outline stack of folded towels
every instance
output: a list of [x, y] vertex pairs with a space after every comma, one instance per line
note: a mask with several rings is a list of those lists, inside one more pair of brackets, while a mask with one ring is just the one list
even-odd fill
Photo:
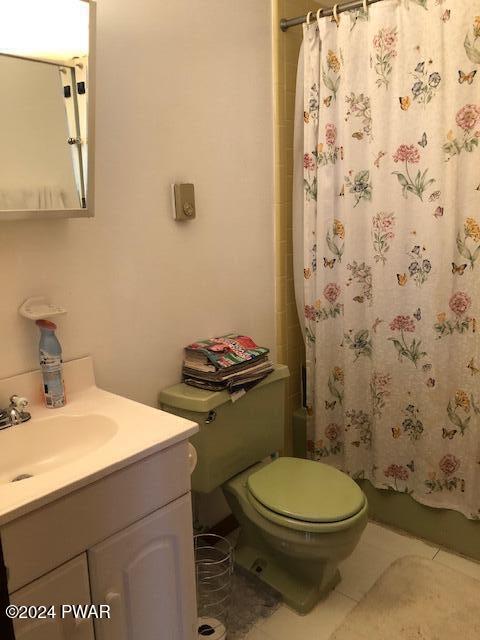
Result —
[[236, 334], [231, 334], [221, 337], [198, 341], [186, 347], [183, 368], [183, 380], [186, 384], [203, 389], [218, 391], [226, 389], [232, 394], [242, 390], [248, 390], [268, 375], [273, 371], [273, 365], [268, 359], [269, 349], [257, 345], [250, 337]]

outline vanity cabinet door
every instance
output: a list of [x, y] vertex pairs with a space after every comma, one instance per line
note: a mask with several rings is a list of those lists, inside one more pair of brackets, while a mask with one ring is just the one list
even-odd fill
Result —
[[70, 615], [62, 620], [60, 605], [65, 604], [81, 604], [85, 605], [91, 603], [86, 555], [83, 554], [10, 595], [11, 604], [22, 606], [54, 605], [56, 617], [43, 619], [18, 619], [14, 621], [15, 636], [16, 640], [95, 640], [92, 619], [73, 619]]
[[111, 620], [95, 620], [96, 640], [193, 640], [196, 636], [196, 610], [192, 520], [190, 494], [187, 494], [94, 547], [88, 551], [90, 576], [93, 602], [99, 604], [109, 604], [111, 608]]

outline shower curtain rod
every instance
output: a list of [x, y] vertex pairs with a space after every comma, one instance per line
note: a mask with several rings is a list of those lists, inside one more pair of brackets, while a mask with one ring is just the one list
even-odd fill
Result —
[[[283, 32], [287, 31], [290, 27], [297, 26], [306, 22], [306, 16], [299, 16], [299, 17], [288, 19], [282, 18], [280, 22], [280, 27]], [[337, 13], [339, 13], [363, 7], [363, 0], [355, 0], [337, 5]], [[321, 17], [326, 17], [333, 16], [333, 8], [326, 8], [322, 10]], [[382, 0], [367, 0], [368, 5], [381, 1]], [[313, 17], [317, 13], [312, 10]]]

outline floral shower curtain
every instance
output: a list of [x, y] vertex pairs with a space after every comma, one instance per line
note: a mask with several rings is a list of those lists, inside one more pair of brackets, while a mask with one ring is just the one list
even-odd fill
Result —
[[335, 465], [356, 478], [369, 479], [376, 487], [405, 492], [424, 504], [458, 510], [471, 519], [480, 519], [480, 345], [477, 322], [480, 315], [480, 0], [385, 0], [368, 8], [340, 14], [339, 21], [313, 18], [304, 28], [304, 270], [309, 420], [308, 450], [311, 458]]

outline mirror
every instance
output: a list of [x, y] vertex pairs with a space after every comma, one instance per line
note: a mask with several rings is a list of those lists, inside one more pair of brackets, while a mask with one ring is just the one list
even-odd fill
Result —
[[2, 0], [0, 10], [0, 220], [46, 217], [80, 217], [93, 215], [94, 119], [93, 115], [95, 2], [87, 0]]

